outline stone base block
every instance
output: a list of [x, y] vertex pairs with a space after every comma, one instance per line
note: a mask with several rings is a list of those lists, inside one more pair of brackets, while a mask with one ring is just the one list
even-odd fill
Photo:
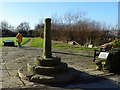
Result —
[[46, 84], [53, 83], [62, 83], [72, 81], [78, 78], [79, 76], [79, 72], [76, 70], [72, 68], [67, 68], [69, 69], [65, 72], [60, 73], [56, 73], [49, 75], [42, 75], [38, 74], [30, 73], [27, 72], [27, 69], [24, 69], [27, 67], [22, 67], [22, 68], [18, 70], [18, 76], [22, 79], [27, 80], [33, 82], [42, 83]]
[[77, 77], [78, 79], [79, 74], [80, 73], [76, 70], [72, 68], [69, 68], [67, 64], [66, 63], [62, 63], [60, 58], [56, 57], [52, 57], [54, 58], [44, 58], [46, 59], [42, 58], [36, 58], [34, 61], [34, 63], [28, 63], [26, 66], [22, 67], [19, 71], [18, 69], [18, 74], [20, 78], [25, 79], [29, 81], [41, 83], [60, 83], [72, 81], [76, 79]]
[[28, 72], [27, 70], [27, 66], [25, 66], [21, 67], [18, 71], [18, 76], [23, 79], [26, 80], [30, 80], [30, 78], [34, 75], [36, 75], [32, 72]]
[[50, 75], [50, 74], [63, 72], [67, 70], [68, 69], [68, 65], [65, 63], [61, 63], [58, 65], [56, 65], [52, 67], [40, 66], [36, 66], [34, 69], [35, 73], [38, 74]]
[[75, 69], [71, 68], [69, 68], [68, 71], [67, 71], [63, 73], [58, 73], [50, 75], [51, 76], [37, 74], [32, 76], [30, 80], [30, 81], [34, 82], [43, 83], [47, 83], [45, 84], [50, 83], [60, 83], [72, 81], [78, 78], [79, 74]]
[[36, 58], [34, 59], [34, 63], [36, 66], [40, 66], [38, 65], [43, 66], [52, 66], [57, 65], [61, 63], [61, 58], [57, 57], [53, 57], [51, 58]]

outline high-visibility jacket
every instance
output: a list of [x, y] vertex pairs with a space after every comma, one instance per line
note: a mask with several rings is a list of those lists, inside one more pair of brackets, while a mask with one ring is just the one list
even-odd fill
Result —
[[22, 34], [18, 33], [16, 36], [17, 41], [16, 39], [16, 41], [20, 43], [22, 42]]

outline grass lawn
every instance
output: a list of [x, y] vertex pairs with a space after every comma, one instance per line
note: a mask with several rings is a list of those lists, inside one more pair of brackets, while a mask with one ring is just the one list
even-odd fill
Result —
[[[16, 38], [17, 37], [3, 37], [1, 38], [0, 39], [0, 45], [1, 47], [3, 45], [3, 41], [6, 40], [13, 40], [15, 43], [15, 47], [17, 45]], [[23, 40], [23, 42], [21, 44], [23, 45], [28, 42], [29, 38], [24, 37]]]
[[[76, 45], [69, 45], [66, 43], [56, 43], [55, 41], [53, 42], [52, 43], [52, 48], [58, 48], [69, 49], [74, 50], [72, 49], [77, 50], [94, 50], [94, 48], [80, 47], [82, 46]], [[43, 46], [43, 39], [41, 38], [33, 38], [31, 43], [30, 44], [31, 47], [38, 47], [42, 48]]]
[[74, 50], [72, 49], [77, 50], [94, 50], [94, 48], [82, 47], [84, 46], [76, 45], [70, 45], [66, 43], [53, 43], [53, 48], [58, 48], [69, 49]]
[[[77, 45], [69, 45], [66, 43], [56, 43], [54, 40], [52, 43], [52, 48], [58, 48], [67, 49], [74, 50], [72, 49], [77, 50], [94, 50], [94, 48], [90, 48], [84, 47]], [[31, 47], [37, 47], [42, 48], [43, 46], [43, 39], [41, 38], [32, 38], [32, 42], [30, 44]], [[3, 37], [1, 38], [0, 39], [0, 46], [4, 45], [3, 44], [2, 42], [5, 40], [13, 40], [15, 43], [15, 47], [17, 45], [16, 38], [14, 37]], [[27, 37], [23, 37], [23, 40], [22, 45], [23, 45], [29, 41], [29, 38]]]
[[38, 47], [42, 48], [43, 46], [43, 39], [41, 38], [32, 38], [32, 42], [30, 44], [31, 47]]

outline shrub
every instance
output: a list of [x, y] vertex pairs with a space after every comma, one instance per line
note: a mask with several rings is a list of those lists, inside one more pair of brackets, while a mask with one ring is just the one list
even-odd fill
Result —
[[115, 48], [111, 50], [106, 63], [108, 64], [106, 65], [110, 68], [107, 69], [111, 72], [114, 72], [119, 73], [120, 71], [119, 66], [120, 68], [120, 59], [119, 61], [120, 57], [120, 48]]
[[120, 47], [120, 39], [118, 39], [114, 41], [113, 44], [114, 45]]

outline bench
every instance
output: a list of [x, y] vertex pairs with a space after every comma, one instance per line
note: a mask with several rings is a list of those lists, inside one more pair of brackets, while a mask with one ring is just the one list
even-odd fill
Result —
[[12, 40], [4, 40], [3, 43], [4, 45], [2, 46], [14, 46], [14, 41]]

